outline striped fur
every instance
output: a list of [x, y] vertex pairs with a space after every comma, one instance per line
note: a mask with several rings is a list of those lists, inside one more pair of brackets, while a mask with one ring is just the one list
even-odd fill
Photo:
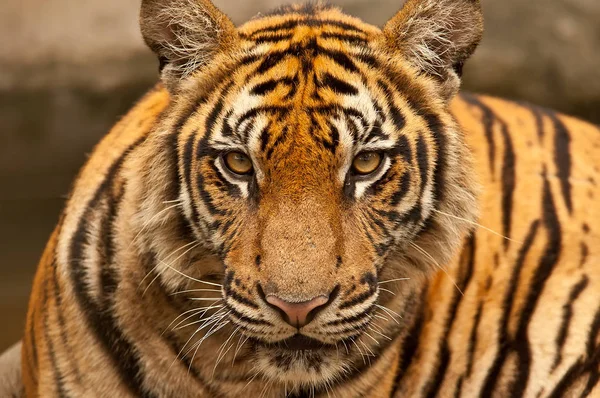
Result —
[[[237, 28], [207, 0], [145, 0], [142, 6], [142, 32], [161, 60], [162, 79], [98, 145], [80, 173], [61, 218], [45, 250], [35, 278], [23, 341], [23, 379], [27, 396], [233, 397], [237, 396], [442, 397], [575, 397], [600, 395], [600, 306], [600, 237], [599, 231], [600, 129], [542, 108], [485, 97], [456, 93], [461, 66], [481, 37], [479, 3], [471, 0], [412, 0], [381, 30], [322, 5], [289, 6], [258, 17]], [[264, 299], [270, 293], [296, 303], [327, 294], [330, 302], [299, 332], [323, 346], [317, 350], [293, 350], [284, 346], [297, 332]], [[385, 154], [375, 173], [361, 178], [350, 171], [353, 156], [369, 149]], [[233, 150], [249, 154], [255, 169], [251, 176], [238, 176], [229, 171], [221, 155]]]

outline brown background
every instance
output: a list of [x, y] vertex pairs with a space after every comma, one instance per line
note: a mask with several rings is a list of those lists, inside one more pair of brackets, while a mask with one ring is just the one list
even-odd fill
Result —
[[[142, 44], [137, 25], [138, 0], [3, 0], [0, 5], [0, 310], [3, 322], [0, 332], [0, 352], [20, 338], [30, 285], [38, 258], [56, 220], [73, 177], [94, 144], [107, 130], [156, 79], [156, 62]], [[469, 90], [536, 102], [600, 123], [600, 0], [482, 0], [487, 30], [481, 47], [465, 69], [465, 87]], [[333, 0], [348, 12], [379, 25], [400, 8], [402, 0]], [[274, 0], [216, 0], [218, 4], [238, 23], [261, 11], [283, 2]]]

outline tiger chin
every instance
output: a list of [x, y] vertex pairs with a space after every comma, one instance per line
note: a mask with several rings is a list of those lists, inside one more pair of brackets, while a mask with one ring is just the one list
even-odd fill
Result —
[[[596, 289], [586, 289], [597, 279], [592, 269], [598, 262], [596, 187], [583, 182], [599, 178], [598, 157], [589, 151], [600, 141], [596, 127], [543, 109], [459, 92], [461, 69], [482, 36], [482, 14], [477, 0], [410, 0], [380, 29], [321, 4], [287, 6], [258, 16], [239, 27], [207, 0], [142, 0], [140, 21], [143, 38], [159, 59], [161, 81], [100, 142], [78, 176], [63, 213], [40, 261], [30, 300], [22, 354], [24, 392], [28, 396], [238, 397], [327, 396], [360, 397], [439, 396], [553, 396], [597, 390], [596, 334], [600, 326], [591, 304], [600, 302]], [[562, 326], [542, 314], [563, 309]], [[578, 321], [576, 334], [569, 324]]]

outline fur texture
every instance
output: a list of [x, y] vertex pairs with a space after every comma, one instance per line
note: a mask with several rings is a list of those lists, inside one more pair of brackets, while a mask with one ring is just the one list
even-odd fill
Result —
[[[150, 92], [101, 141], [79, 175], [62, 216], [40, 262], [31, 297], [23, 348], [23, 377], [27, 396], [258, 397], [577, 396], [598, 393], [599, 265], [600, 254], [598, 191], [600, 134], [596, 127], [546, 110], [468, 94], [456, 97], [460, 65], [476, 47], [482, 32], [479, 2], [462, 0], [412, 0], [381, 30], [324, 5], [288, 6], [256, 18], [237, 29], [208, 1], [143, 1], [141, 23], [146, 41], [163, 61], [163, 83]], [[268, 299], [272, 296], [293, 306], [325, 297], [327, 301], [301, 326], [290, 321]], [[382, 161], [370, 174], [360, 175], [351, 167], [357, 154], [377, 152]], [[233, 172], [226, 161], [230, 151], [246, 155], [254, 169], [244, 176]]]

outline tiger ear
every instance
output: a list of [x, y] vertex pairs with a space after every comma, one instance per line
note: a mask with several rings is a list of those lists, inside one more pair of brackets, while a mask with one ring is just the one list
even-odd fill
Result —
[[231, 20], [208, 0], [142, 0], [140, 15], [141, 32], [146, 43], [159, 58], [162, 81], [171, 92], [176, 92], [180, 80], [208, 63], [216, 54], [233, 46], [237, 35], [235, 27]]
[[458, 92], [463, 65], [466, 60], [474, 51], [481, 39], [483, 32], [483, 17], [479, 0], [407, 0], [402, 9], [390, 20], [383, 27], [384, 42], [388, 49], [395, 53], [399, 53], [412, 64], [423, 72], [434, 77], [440, 82], [443, 95], [448, 101]]

